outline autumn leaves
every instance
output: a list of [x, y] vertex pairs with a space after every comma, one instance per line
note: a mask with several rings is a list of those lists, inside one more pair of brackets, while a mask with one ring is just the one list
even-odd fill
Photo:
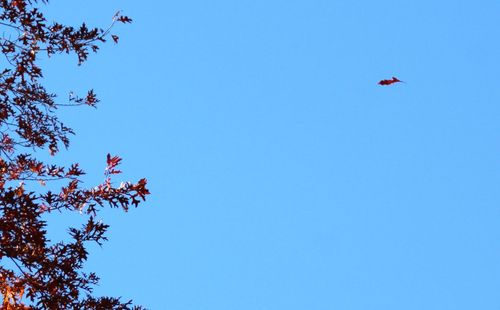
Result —
[[404, 83], [404, 82], [395, 77], [392, 77], [392, 79], [385, 79], [378, 82], [378, 84], [382, 86], [386, 86], [391, 85], [397, 83]]

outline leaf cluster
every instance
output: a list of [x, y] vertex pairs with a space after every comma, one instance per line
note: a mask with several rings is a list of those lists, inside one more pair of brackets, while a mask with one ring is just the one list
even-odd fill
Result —
[[[111, 177], [121, 173], [117, 168], [121, 161], [120, 157], [107, 155], [103, 183], [90, 188], [84, 187], [81, 177], [85, 174], [77, 162], [66, 167], [52, 164], [37, 158], [36, 150], [46, 150], [54, 156], [63, 148], [67, 148], [73, 131], [59, 120], [57, 111], [63, 106], [95, 106], [100, 102], [92, 89], [83, 96], [70, 95], [68, 103], [58, 103], [58, 97], [43, 86], [43, 71], [39, 64], [40, 56], [50, 57], [55, 54], [65, 53], [76, 55], [78, 65], [84, 63], [92, 52], [97, 52], [99, 48], [109, 37], [117, 44], [119, 38], [110, 32], [115, 23], [131, 23], [131, 19], [118, 12], [112, 19], [111, 25], [105, 29], [88, 27], [85, 23], [77, 27], [47, 21], [40, 8], [49, 1], [27, 0], [0, 0], [0, 49], [5, 65], [0, 71], [0, 296], [0, 309], [141, 309], [130, 302], [123, 302], [118, 298], [92, 296], [93, 288], [99, 280], [96, 274], [83, 272], [84, 264], [88, 257], [87, 247], [89, 243], [103, 244], [108, 226], [97, 219], [98, 212], [106, 207], [120, 208], [126, 211], [132, 206], [137, 207], [149, 194], [146, 179], [115, 185]], [[47, 238], [45, 214], [56, 211], [77, 212], [85, 219], [83, 226], [68, 228], [68, 241], [53, 243]], [[58, 189], [48, 186], [48, 182], [63, 185]]]

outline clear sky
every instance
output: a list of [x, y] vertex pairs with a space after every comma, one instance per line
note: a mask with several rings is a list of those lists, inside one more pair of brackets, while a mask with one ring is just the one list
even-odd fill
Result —
[[[101, 214], [111, 226], [108, 244], [94, 248], [86, 269], [96, 271], [102, 279], [96, 293], [130, 298], [151, 309], [194, 310], [301, 310], [306, 309], [387, 310], [500, 309], [500, 2], [496, 0], [473, 1], [297, 0], [72, 1], [52, 0], [46, 11], [61, 21], [106, 26], [117, 9], [134, 18], [134, 24], [115, 28], [121, 44], [109, 44], [79, 69], [74, 58], [55, 57], [46, 73], [47, 83], [61, 94], [94, 88], [102, 101], [98, 109], [70, 109], [64, 112], [66, 121], [78, 132], [69, 151], [61, 158], [80, 162], [89, 173], [88, 186], [101, 181], [106, 153], [122, 155], [124, 175], [117, 180], [148, 178], [152, 194], [145, 205], [126, 214], [115, 210]], [[386, 87], [377, 86], [378, 80], [395, 76], [408, 83]], [[53, 227], [66, 225], [65, 216], [55, 217]]]

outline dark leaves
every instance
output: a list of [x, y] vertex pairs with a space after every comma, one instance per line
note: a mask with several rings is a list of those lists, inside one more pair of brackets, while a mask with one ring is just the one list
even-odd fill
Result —
[[117, 21], [124, 23], [131, 23], [132, 21], [132, 19], [126, 16], [119, 16], [117, 19]]
[[93, 90], [90, 90], [87, 95], [85, 99], [85, 104], [89, 105], [90, 106], [95, 106], [98, 102], [98, 100]]
[[[93, 187], [84, 187], [81, 178], [84, 174], [78, 163], [65, 167], [37, 159], [37, 150], [44, 149], [54, 156], [63, 148], [67, 148], [73, 131], [60, 121], [56, 112], [59, 107], [85, 105], [95, 107], [99, 100], [92, 89], [82, 96], [70, 95], [69, 102], [60, 102], [57, 96], [42, 85], [43, 69], [38, 61], [56, 54], [64, 53], [76, 55], [79, 65], [87, 60], [90, 53], [96, 52], [109, 36], [117, 44], [120, 37], [110, 33], [110, 29], [91, 27], [84, 23], [76, 27], [55, 22], [50, 24], [36, 6], [47, 1], [25, 0], [0, 0], [0, 21], [4, 26], [5, 33], [0, 38], [0, 50], [3, 55], [5, 68], [0, 68], [0, 175], [0, 259], [9, 259], [13, 268], [0, 267], [0, 292], [3, 309], [140, 309], [127, 302], [122, 302], [117, 298], [92, 296], [92, 289], [99, 279], [95, 274], [81, 271], [88, 257], [87, 246], [89, 242], [101, 245], [107, 240], [105, 234], [109, 227], [98, 218], [98, 212], [105, 207], [120, 208], [126, 211], [132, 206], [136, 206], [149, 195], [146, 179], [141, 179], [137, 183], [123, 182], [117, 187], [111, 178], [122, 172], [116, 168], [121, 164], [121, 157], [107, 155], [104, 182]], [[67, 240], [55, 243], [47, 239], [46, 223], [43, 219], [46, 213], [55, 211], [75, 212], [84, 218], [84, 225], [78, 228], [69, 227]], [[118, 13], [113, 17], [113, 23], [131, 23], [131, 19]], [[47, 57], [38, 57], [41, 52]]]

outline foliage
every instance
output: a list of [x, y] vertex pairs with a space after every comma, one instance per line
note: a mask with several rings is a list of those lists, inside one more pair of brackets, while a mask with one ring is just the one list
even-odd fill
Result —
[[[84, 273], [82, 269], [88, 255], [86, 248], [91, 241], [100, 245], [107, 240], [105, 235], [108, 225], [96, 220], [96, 214], [103, 208], [109, 206], [127, 210], [131, 206], [137, 206], [149, 194], [144, 178], [135, 183], [129, 182], [114, 186], [111, 177], [121, 172], [116, 169], [122, 159], [108, 154], [104, 182], [92, 188], [83, 188], [81, 178], [84, 173], [76, 163], [66, 167], [50, 164], [36, 157], [36, 150], [46, 149], [51, 155], [56, 155], [62, 147], [68, 148], [72, 130], [61, 122], [56, 113], [61, 106], [73, 106], [86, 105], [94, 107], [99, 101], [92, 89], [83, 96], [70, 95], [69, 102], [59, 103], [56, 95], [48, 91], [42, 84], [42, 68], [38, 66], [40, 55], [49, 58], [55, 54], [65, 53], [76, 55], [79, 64], [85, 62], [91, 52], [97, 52], [100, 44], [110, 37], [117, 44], [118, 36], [109, 33], [115, 23], [130, 23], [131, 19], [118, 13], [113, 18], [112, 24], [108, 29], [90, 28], [84, 24], [76, 28], [47, 20], [39, 8], [49, 2], [42, 0], [0, 0], [0, 23], [3, 33], [0, 39], [0, 48], [5, 60], [5, 67], [0, 69], [0, 263], [0, 293], [2, 297], [0, 309], [141, 309], [132, 306], [131, 302], [121, 302], [119, 298], [103, 297], [99, 298], [92, 296], [92, 289], [99, 279], [94, 273]], [[87, 223], [78, 228], [70, 227], [67, 242], [52, 243], [47, 237], [46, 222], [42, 219], [46, 213], [55, 211], [79, 212]], [[49, 184], [63, 183], [62, 189], [54, 191]]]

